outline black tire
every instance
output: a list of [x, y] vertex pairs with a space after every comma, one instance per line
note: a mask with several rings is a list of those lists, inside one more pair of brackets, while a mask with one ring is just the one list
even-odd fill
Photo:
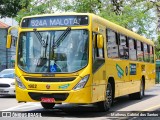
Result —
[[53, 109], [53, 108], [55, 105], [55, 103], [47, 103], [41, 102], [42, 107], [45, 109]]
[[112, 104], [113, 100], [113, 94], [111, 82], [110, 84], [109, 81], [107, 86], [106, 93], [106, 99], [103, 101], [97, 103], [97, 105], [100, 111], [105, 112], [109, 110]]
[[142, 79], [140, 87], [140, 91], [136, 93], [129, 94], [129, 98], [132, 99], [134, 99], [139, 100], [143, 98], [145, 94], [143, 93], [145, 93], [144, 84], [143, 80]]

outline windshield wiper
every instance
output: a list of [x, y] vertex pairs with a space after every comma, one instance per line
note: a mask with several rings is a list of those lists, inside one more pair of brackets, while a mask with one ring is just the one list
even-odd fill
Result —
[[67, 27], [67, 28], [60, 36], [56, 41], [57, 42], [55, 42], [53, 47], [58, 47], [60, 44], [66, 37], [70, 32], [71, 31], [71, 27]]
[[47, 52], [47, 48], [48, 44], [49, 34], [47, 34], [46, 41], [46, 43], [44, 39], [43, 41], [41, 34], [39, 32], [35, 31], [35, 33], [37, 36], [37, 37], [39, 40], [41, 44], [44, 48], [43, 49], [43, 56], [40, 57], [38, 62], [37, 65], [39, 67], [40, 67], [44, 66], [47, 62], [47, 55], [46, 57]]
[[[42, 35], [37, 31], [36, 30], [35, 28], [34, 31], [34, 32], [41, 44], [45, 49], [47, 46], [47, 40], [45, 44], [45, 40], [42, 39]], [[47, 37], [48, 37], [48, 36], [47, 35]], [[48, 41], [48, 38], [47, 39]]]

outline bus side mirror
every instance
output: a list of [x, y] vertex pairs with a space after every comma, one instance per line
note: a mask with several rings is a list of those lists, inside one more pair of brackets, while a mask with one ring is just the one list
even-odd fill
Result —
[[103, 48], [104, 40], [102, 35], [97, 35], [97, 47], [100, 48], [98, 49]]
[[12, 38], [12, 36], [11, 35], [7, 35], [7, 41], [6, 48], [11, 48]]
[[13, 27], [15, 26], [11, 27], [8, 29], [8, 32], [6, 44], [6, 48], [11, 48], [12, 40], [11, 30], [15, 29], [16, 30], [18, 31], [19, 27]]

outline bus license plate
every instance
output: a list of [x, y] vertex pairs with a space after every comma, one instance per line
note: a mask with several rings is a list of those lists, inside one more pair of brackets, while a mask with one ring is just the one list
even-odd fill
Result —
[[55, 101], [55, 99], [53, 98], [41, 98], [41, 102], [50, 103], [54, 103]]

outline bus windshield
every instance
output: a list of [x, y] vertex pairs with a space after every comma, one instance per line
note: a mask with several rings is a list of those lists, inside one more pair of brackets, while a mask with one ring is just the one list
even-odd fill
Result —
[[88, 63], [88, 51], [89, 43], [88, 34], [88, 30], [72, 30], [69, 28], [65, 29], [67, 30], [51, 31], [40, 31], [22, 32], [20, 35], [19, 43], [18, 48], [18, 66], [24, 71], [28, 73], [57, 73], [66, 72], [68, 73], [77, 71], [85, 67]]

